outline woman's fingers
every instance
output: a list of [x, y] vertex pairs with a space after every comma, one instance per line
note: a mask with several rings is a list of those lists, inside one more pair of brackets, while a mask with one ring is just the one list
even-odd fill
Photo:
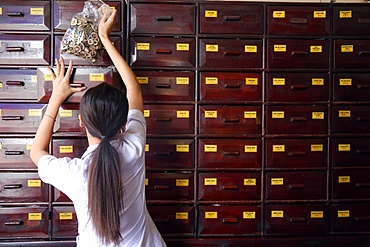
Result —
[[67, 81], [69, 81], [72, 71], [73, 67], [73, 63], [71, 59], [69, 62], [69, 63], [67, 71], [65, 78], [69, 80]]
[[50, 76], [51, 75], [53, 80], [55, 80], [56, 76], [53, 70], [52, 70], [50, 66], [47, 66], [47, 70], [50, 72]]
[[60, 74], [59, 75], [63, 77], [65, 73], [65, 66], [63, 57], [60, 57], [59, 61], [60, 65]]

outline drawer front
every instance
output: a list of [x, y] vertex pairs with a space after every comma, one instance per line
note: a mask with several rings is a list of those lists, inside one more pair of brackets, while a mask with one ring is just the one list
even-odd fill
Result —
[[174, 235], [179, 236], [195, 236], [195, 208], [192, 206], [182, 206], [178, 205], [174, 206], [160, 205], [147, 205], [147, 209], [157, 228], [162, 236], [170, 236]]
[[202, 38], [199, 42], [199, 66], [203, 68], [244, 68], [262, 68], [262, 52], [263, 48], [262, 44], [262, 40], [254, 40], [232, 39], [206, 39]]
[[200, 33], [205, 34], [239, 34], [262, 35], [264, 28], [264, 6], [261, 4], [250, 4], [246, 5], [242, 4], [228, 3], [227, 6], [220, 4], [213, 4], [201, 3], [199, 7], [200, 8], [200, 12], [199, 16], [200, 20]]
[[199, 139], [198, 144], [199, 156], [199, 168], [212, 169], [232, 169], [236, 168], [251, 169], [262, 169], [262, 139]]
[[246, 201], [244, 200], [253, 201], [261, 201], [261, 172], [237, 172], [217, 173], [215, 172], [211, 173], [199, 172], [198, 189], [198, 200], [203, 201]]
[[131, 43], [130, 47], [132, 47], [131, 51], [130, 64], [132, 66], [161, 67], [180, 67], [191, 68], [195, 66], [195, 38], [181, 38], [173, 37], [175, 38], [152, 37], [131, 37]]
[[370, 132], [370, 106], [332, 106], [332, 133], [336, 134], [341, 133], [366, 134]]
[[0, 34], [0, 39], [1, 43], [0, 50], [0, 65], [15, 65], [19, 66], [24, 65], [50, 65], [50, 38], [48, 35], [16, 34]]
[[57, 133], [69, 133], [73, 132], [74, 133], [78, 133], [82, 135], [86, 134], [85, 128], [81, 127], [80, 128], [78, 116], [79, 116], [79, 105], [77, 104], [62, 104], [60, 108], [59, 109], [58, 117], [59, 125], [57, 129], [56, 130]]
[[266, 85], [267, 91], [267, 101], [272, 102], [297, 102], [301, 103], [324, 102], [329, 102], [329, 89], [330, 85], [329, 74], [325, 73], [267, 73]]
[[156, 200], [165, 201], [172, 201], [181, 202], [190, 201], [194, 201], [194, 173], [146, 173], [146, 199], [149, 201], [158, 201]]
[[213, 106], [207, 105], [209, 106], [199, 106], [199, 133], [202, 134], [233, 135], [237, 135], [241, 136], [251, 134], [262, 134], [262, 128], [261, 126], [262, 122], [262, 106]]
[[370, 28], [370, 11], [368, 6], [333, 6], [333, 34], [340, 36], [344, 35], [347, 36], [367, 36]]
[[195, 97], [195, 77], [194, 72], [184, 72], [148, 71], [134, 71], [135, 74], [141, 86], [143, 98], [144, 101], [152, 102], [159, 101], [168, 101], [172, 102], [179, 101], [194, 101]]
[[50, 3], [43, 1], [10, 1], [6, 0], [1, 3], [2, 14], [0, 16], [0, 30], [9, 30], [14, 31], [27, 30], [43, 31], [50, 30]]
[[370, 185], [368, 177], [368, 170], [334, 170], [332, 173], [332, 199], [335, 200], [367, 199], [370, 198]]
[[265, 213], [266, 221], [265, 228], [266, 234], [286, 234], [290, 235], [294, 234], [303, 235], [323, 235], [328, 234], [329, 230], [329, 214], [327, 206], [323, 205], [267, 205], [265, 208]]
[[327, 172], [318, 172], [266, 172], [266, 200], [323, 200], [327, 200]]
[[195, 144], [194, 140], [190, 139], [160, 139], [148, 138], [146, 144], [146, 162], [145, 164], [147, 169], [175, 169], [179, 170], [184, 169], [194, 169], [194, 164]]
[[368, 64], [370, 64], [370, 40], [343, 40], [337, 39], [339, 40], [334, 40], [334, 69], [368, 69]]
[[329, 69], [329, 40], [306, 40], [298, 39], [300, 40], [284, 39], [269, 39], [267, 42], [267, 66], [270, 68], [284, 68], [288, 69], [292, 68]]
[[32, 161], [30, 157], [30, 151], [33, 142], [33, 138], [9, 138], [0, 138], [0, 169], [37, 169], [37, 168]]
[[370, 222], [369, 204], [332, 204], [331, 207], [331, 223], [332, 227], [331, 231], [334, 233], [357, 233], [362, 232], [360, 233], [370, 232], [370, 227], [369, 220]]
[[0, 202], [48, 202], [48, 185], [43, 183], [39, 177], [37, 173], [9, 173], [5, 172], [0, 174]]
[[[326, 139], [266, 139], [266, 168], [277, 169], [311, 169], [318, 168], [324, 169], [328, 168], [327, 158], [328, 154], [328, 145]], [[316, 162], [311, 162], [314, 160]]]
[[267, 110], [266, 115], [267, 120], [266, 129], [266, 134], [327, 134], [328, 124], [328, 111], [327, 106], [267, 106], [266, 109]]
[[268, 6], [268, 25], [268, 34], [273, 35], [313, 36], [328, 36], [330, 33], [330, 15], [331, 11], [328, 6]]
[[146, 119], [148, 134], [169, 134], [167, 135], [176, 134], [174, 135], [183, 134], [194, 134], [194, 129], [195, 109], [193, 105], [145, 105], [144, 115]]
[[53, 139], [52, 142], [52, 154], [58, 158], [66, 157], [70, 157], [71, 159], [77, 157], [77, 158], [81, 158], [88, 146], [88, 142], [85, 138], [83, 139]]
[[37, 71], [29, 69], [25, 70], [24, 69], [20, 70], [10, 69], [0, 69], [0, 101], [18, 100], [16, 102], [29, 101], [37, 101]]
[[331, 141], [331, 147], [332, 167], [336, 168], [347, 167], [345, 168], [366, 167], [370, 167], [369, 161], [370, 159], [370, 139], [334, 139], [334, 137]]
[[130, 28], [131, 34], [138, 34], [142, 33], [149, 34], [195, 34], [195, 5], [175, 4], [136, 4], [134, 3], [130, 5], [131, 9], [131, 30]]
[[46, 105], [42, 104], [4, 104], [0, 103], [0, 117], [1, 115], [0, 124], [0, 132], [3, 133], [36, 133], [36, 132], [41, 121], [45, 111]]
[[35, 237], [44, 238], [48, 237], [48, 230], [49, 224], [48, 215], [49, 211], [48, 211], [47, 207], [0, 207], [0, 238], [28, 237], [30, 236]]
[[257, 235], [261, 234], [262, 227], [261, 224], [261, 206], [257, 205], [242, 205], [238, 206], [224, 205], [217, 206], [199, 206], [198, 226], [199, 224], [198, 233], [200, 236], [219, 235], [235, 236], [248, 235]]
[[262, 102], [262, 86], [263, 82], [261, 73], [243, 73], [221, 72], [200, 72], [200, 93], [199, 102], [204, 103], [224, 102], [232, 103], [240, 101], [241, 102], [251, 101]]
[[370, 101], [370, 74], [361, 73], [357, 74], [353, 73], [335, 73], [333, 77], [333, 101]]
[[71, 237], [76, 237], [78, 234], [78, 225], [77, 216], [75, 212], [75, 210], [73, 206], [53, 206], [52, 231], [52, 238], [54, 239], [58, 238]]
[[[55, 31], [66, 31], [69, 27], [73, 16], [78, 13], [83, 11], [84, 5], [84, 1], [69, 1], [61, 0], [59, 1], [54, 1], [53, 14], [54, 12], [54, 21], [53, 26]], [[122, 17], [121, 2], [117, 1], [103, 1], [107, 4], [112, 8], [118, 11], [117, 12], [116, 17], [114, 23], [112, 27], [112, 32], [120, 32], [122, 28], [120, 23], [120, 17]]]
[[65, 194], [54, 187], [53, 188], [53, 201], [56, 202], [72, 202], [70, 198]]

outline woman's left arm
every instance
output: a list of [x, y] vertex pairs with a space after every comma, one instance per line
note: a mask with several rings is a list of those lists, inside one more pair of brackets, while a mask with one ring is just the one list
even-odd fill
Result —
[[43, 118], [39, 126], [33, 142], [32, 147], [30, 153], [31, 158], [35, 165], [38, 166], [38, 162], [41, 157], [45, 155], [49, 154], [48, 148], [53, 131], [55, 120], [58, 114], [59, 108], [65, 99], [73, 93], [83, 91], [85, 87], [72, 88], [70, 85], [70, 78], [72, 70], [72, 61], [71, 59], [66, 73], [65, 68], [64, 59], [60, 57], [60, 61], [56, 60], [57, 67], [56, 70], [56, 74], [49, 66], [48, 69], [51, 74], [53, 81], [53, 90], [47, 107]]

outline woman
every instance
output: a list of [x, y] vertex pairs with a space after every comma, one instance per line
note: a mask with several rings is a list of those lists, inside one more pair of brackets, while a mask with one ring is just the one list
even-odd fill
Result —
[[[113, 62], [126, 86], [127, 91], [126, 95], [121, 91], [105, 83], [99, 85], [86, 91], [80, 103], [80, 125], [86, 129], [89, 146], [81, 158], [56, 158], [48, 153], [48, 148], [51, 137], [55, 119], [59, 108], [65, 99], [73, 93], [81, 91], [86, 88], [72, 88], [69, 81], [72, 69], [71, 61], [66, 72], [64, 66], [64, 60], [56, 61], [57, 67], [55, 73], [49, 68], [53, 78], [53, 91], [44, 115], [37, 132], [31, 150], [31, 158], [38, 168], [39, 175], [43, 182], [51, 184], [64, 193], [73, 201], [78, 220], [78, 229], [77, 246], [127, 246], [131, 247], [146, 246], [166, 246], [148, 213], [145, 202], [145, 160], [146, 126], [143, 114], [143, 106], [141, 89], [133, 72], [111, 42], [109, 36], [116, 14], [116, 9], [111, 14], [107, 13], [103, 16], [99, 26], [99, 36], [106, 50]], [[124, 125], [126, 129], [121, 133]]]

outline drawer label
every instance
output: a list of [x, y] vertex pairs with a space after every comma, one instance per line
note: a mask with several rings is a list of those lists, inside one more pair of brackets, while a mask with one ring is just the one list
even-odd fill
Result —
[[182, 144], [178, 144], [177, 146], [176, 144], [176, 152], [189, 152], [189, 145], [184, 144], [180, 145]]
[[244, 148], [244, 152], [247, 153], [256, 153], [257, 151], [257, 145], [245, 145]]
[[212, 18], [217, 18], [217, 13], [218, 15], [217, 10], [205, 10], [205, 17]]
[[33, 83], [37, 83], [37, 75], [31, 75], [31, 82]]
[[[2, 7], [0, 7], [0, 15], [2, 15]], [[0, 47], [1, 47], [1, 46], [0, 45]]]
[[338, 176], [338, 183], [350, 183], [350, 176]]
[[73, 111], [71, 110], [65, 110], [61, 109], [59, 112], [59, 116], [62, 117], [72, 117], [73, 115]]
[[204, 178], [204, 185], [208, 185], [206, 186], [213, 185], [217, 185], [217, 178]]
[[244, 178], [244, 185], [247, 186], [256, 186], [256, 179], [254, 178]]
[[322, 46], [310, 46], [310, 52], [313, 53], [322, 53]]
[[278, 86], [285, 85], [285, 78], [273, 78], [273, 84], [274, 86]]
[[316, 18], [326, 18], [326, 11], [314, 11], [313, 15], [315, 19]]
[[29, 109], [29, 116], [41, 116], [42, 114], [42, 113], [41, 109]]
[[204, 151], [207, 152], [217, 152], [217, 145], [205, 145], [204, 147]]
[[323, 145], [321, 144], [311, 144], [311, 151], [314, 152], [323, 151]]
[[[31, 150], [32, 146], [32, 143], [27, 143], [26, 146], [26, 150]], [[1, 150], [1, 145], [0, 148]]]
[[311, 218], [323, 218], [323, 213], [324, 215], [323, 211], [311, 211]]
[[272, 150], [274, 152], [285, 152], [285, 145], [273, 145]]
[[175, 217], [176, 220], [188, 220], [188, 212], [176, 212]]
[[28, 213], [28, 220], [38, 220], [38, 221], [42, 220], [42, 213]]
[[44, 45], [42, 41], [31, 41], [30, 44], [30, 48], [35, 49], [42, 49]]
[[244, 48], [245, 53], [256, 53], [257, 51], [257, 46], [249, 45], [245, 45], [245, 50]]
[[189, 83], [189, 77], [176, 77], [176, 84], [179, 85], [188, 85]]
[[205, 218], [208, 219], [217, 219], [218, 217], [218, 216], [217, 212], [205, 212]]
[[257, 112], [255, 111], [244, 111], [244, 118], [249, 119], [253, 118], [257, 118]]
[[218, 45], [216, 44], [206, 44], [206, 52], [218, 52]]
[[176, 50], [179, 51], [189, 51], [189, 44], [185, 43], [177, 43], [176, 46]]
[[189, 118], [189, 111], [177, 111], [177, 118]]
[[247, 211], [243, 212], [243, 219], [255, 219], [256, 217], [256, 213], [251, 211], [249, 212], [245, 212]]
[[274, 52], [286, 52], [286, 45], [274, 45]]
[[0, 141], [0, 151], [2, 148], [2, 143]]
[[92, 81], [102, 82], [105, 81], [104, 76], [104, 74], [102, 73], [92, 73], [94, 74], [89, 74], [89, 80]]
[[271, 178], [271, 185], [283, 185], [283, 178]]
[[339, 80], [339, 85], [342, 86], [351, 86], [352, 84], [352, 79], [350, 78], [344, 78]]
[[322, 78], [312, 78], [311, 83], [313, 86], [320, 86], [324, 85], [324, 79]]
[[343, 10], [345, 11], [340, 11], [339, 14], [339, 18], [352, 18], [352, 11], [350, 10]]
[[346, 218], [350, 217], [350, 210], [338, 210], [337, 212], [338, 218]]
[[205, 111], [205, 118], [217, 118], [217, 111]]
[[144, 110], [144, 117], [150, 117], [150, 110]]
[[218, 83], [218, 78], [216, 77], [206, 77], [205, 80], [206, 85], [217, 85]]
[[273, 11], [273, 18], [285, 18], [285, 11]]
[[349, 110], [339, 110], [338, 116], [341, 118], [346, 117], [351, 117], [351, 111]]
[[351, 145], [349, 144], [338, 144], [338, 151], [350, 151], [351, 149]]
[[176, 179], [176, 186], [179, 187], [188, 187], [189, 185], [189, 179]]
[[44, 9], [42, 8], [30, 8], [30, 15], [44, 15]]
[[141, 84], [149, 84], [149, 77], [137, 77], [137, 79], [140, 85]]
[[150, 146], [151, 145], [147, 144], [145, 146], [145, 152], [149, 152], [150, 148]]
[[48, 74], [44, 74], [44, 81], [52, 81], [53, 79], [52, 80], [52, 75]]
[[284, 111], [273, 111], [272, 114], [272, 118], [275, 119], [283, 119], [284, 117]]
[[59, 148], [59, 152], [62, 153], [73, 153], [73, 146], [60, 146]]
[[342, 45], [341, 48], [341, 52], [344, 53], [349, 53], [354, 51], [354, 46], [352, 45]]
[[72, 220], [73, 218], [73, 213], [71, 212], [62, 212], [60, 213], [59, 214], [59, 220]]
[[2, 82], [0, 82], [0, 88], [4, 87], [3, 86]]
[[258, 85], [258, 78], [245, 78], [245, 84], [248, 85]]
[[312, 119], [321, 119], [319, 120], [324, 119], [324, 112], [312, 112]]
[[28, 180], [28, 187], [41, 187], [41, 180]]
[[145, 186], [148, 186], [149, 185], [149, 181], [147, 177], [145, 180]]
[[284, 218], [284, 211], [271, 211], [271, 218]]
[[137, 50], [145, 51], [149, 51], [150, 49], [150, 43], [137, 43]]

